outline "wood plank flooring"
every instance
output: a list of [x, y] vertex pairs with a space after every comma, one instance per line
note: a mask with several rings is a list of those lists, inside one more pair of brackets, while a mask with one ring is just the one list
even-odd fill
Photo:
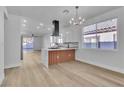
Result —
[[124, 86], [124, 74], [122, 74], [111, 71], [101, 68], [91, 65], [85, 63], [77, 62], [68, 62], [52, 65], [48, 68], [50, 69], [45, 68], [41, 63], [40, 52], [36, 51], [38, 52], [33, 52], [25, 53], [23, 62], [22, 62], [20, 67], [19, 67], [8, 69], [5, 70], [5, 79], [3, 82], [2, 87], [61, 87], [68, 87], [72, 86], [77, 87], [75, 86], [82, 87], [109, 87], [120, 86]]

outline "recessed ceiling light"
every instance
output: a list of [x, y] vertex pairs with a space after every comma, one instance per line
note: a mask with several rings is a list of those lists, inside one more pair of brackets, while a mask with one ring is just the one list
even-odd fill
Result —
[[70, 19], [69, 23], [72, 24], [72, 21]]
[[37, 26], [36, 28], [39, 29], [41, 27]]
[[48, 30], [51, 30], [51, 28], [48, 28]]
[[40, 26], [43, 26], [43, 23], [40, 23]]
[[73, 21], [74, 21], [74, 18], [70, 19]]
[[23, 22], [26, 23], [28, 21], [24, 19]]
[[66, 32], [67, 35], [69, 32]]

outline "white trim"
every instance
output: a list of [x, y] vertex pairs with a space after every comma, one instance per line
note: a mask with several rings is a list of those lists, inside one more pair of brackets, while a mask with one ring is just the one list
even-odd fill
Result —
[[0, 87], [4, 79], [4, 75], [0, 80]]
[[2, 80], [0, 80], [0, 86], [2, 84]]
[[20, 63], [16, 64], [7, 65], [6, 64], [5, 69], [11, 68], [18, 67], [22, 64]]
[[124, 74], [124, 69], [118, 68], [119, 67], [114, 67], [109, 65], [101, 64], [96, 63], [98, 64], [95, 63], [97, 62], [92, 62], [84, 60], [82, 60], [77, 58], [76, 60], [81, 62], [93, 65], [106, 69], [116, 72], [118, 72]]
[[4, 79], [0, 80], [0, 85], [1, 85], [3, 80]]

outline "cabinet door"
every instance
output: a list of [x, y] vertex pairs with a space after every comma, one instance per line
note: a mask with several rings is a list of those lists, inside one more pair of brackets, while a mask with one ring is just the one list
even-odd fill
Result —
[[54, 51], [53, 56], [54, 56], [53, 58], [54, 60], [53, 59], [53, 64], [56, 64], [60, 62], [60, 52], [58, 51]]
[[67, 53], [67, 61], [74, 61], [75, 59], [75, 50], [68, 50]]
[[48, 62], [50, 66], [51, 62], [51, 58], [52, 60], [51, 53], [52, 52], [48, 52]]
[[75, 59], [75, 50], [72, 50], [71, 52], [71, 56], [70, 57], [71, 61], [74, 61]]
[[55, 57], [56, 53], [57, 52], [53, 51], [51, 53], [52, 59], [52, 63], [50, 64], [54, 64], [56, 61]]
[[51, 65], [53, 61], [53, 54], [52, 56], [53, 52], [51, 51], [49, 51], [48, 58], [49, 65]]
[[56, 64], [62, 62], [62, 58], [63, 60], [62, 56], [62, 52], [60, 51], [49, 51], [49, 64]]
[[56, 58], [56, 63], [59, 63], [60, 61], [60, 51], [56, 51], [55, 60]]
[[63, 62], [67, 62], [68, 60], [68, 54], [66, 50], [63, 50], [62, 53], [62, 60]]
[[57, 63], [59, 63], [63, 62], [63, 51], [59, 50], [61, 51], [57, 51]]
[[59, 63], [64, 62], [74, 61], [75, 59], [75, 50], [61, 50], [59, 51], [49, 51], [49, 64], [55, 64]]

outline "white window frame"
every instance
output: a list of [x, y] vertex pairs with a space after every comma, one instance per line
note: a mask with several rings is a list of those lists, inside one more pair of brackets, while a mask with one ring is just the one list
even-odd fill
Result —
[[[119, 21], [117, 17], [116, 17], [114, 18], [113, 18], [102, 21], [95, 23], [96, 25], [96, 31], [97, 29], [97, 24], [102, 23], [100, 22], [105, 22], [110, 20], [117, 19], [117, 44], [115, 50], [114, 48], [112, 49], [102, 48], [98, 48], [98, 41], [97, 43], [97, 47], [95, 48], [90, 48], [84, 47], [84, 34], [83, 36], [84, 33], [84, 28], [82, 31], [82, 35], [83, 39], [82, 37], [83, 41], [82, 39], [82, 48], [85, 49], [98, 50], [107, 50], [114, 51], [118, 51], [119, 40], [118, 42], [119, 38], [118, 40], [118, 32], [119, 34], [118, 27], [118, 21]], [[87, 26], [94, 25], [92, 24], [88, 25], [84, 26], [86, 27]], [[96, 39], [97, 37], [97, 32], [96, 34]]]

